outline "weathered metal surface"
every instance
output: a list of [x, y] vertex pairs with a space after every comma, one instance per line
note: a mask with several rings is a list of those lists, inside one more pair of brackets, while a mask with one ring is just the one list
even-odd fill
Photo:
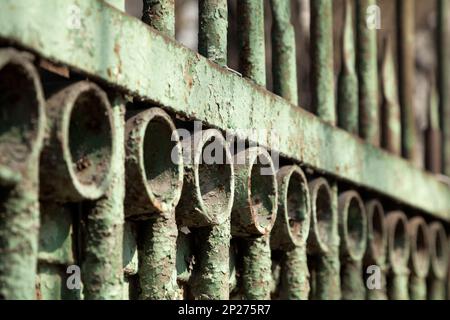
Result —
[[39, 214], [39, 156], [43, 143], [45, 128], [45, 120], [44, 101], [42, 89], [38, 74], [31, 62], [32, 57], [10, 49], [2, 49], [0, 53], [0, 109], [2, 110], [0, 118], [1, 127], [0, 132], [0, 179], [2, 180], [0, 192], [1, 196], [0, 207], [0, 298], [5, 299], [33, 299], [35, 295], [34, 281], [35, 282], [38, 251], [39, 227], [40, 223]]
[[276, 221], [270, 237], [272, 250], [282, 250], [283, 253], [281, 269], [280, 290], [279, 298], [293, 300], [293, 299], [308, 300], [310, 290], [309, 279], [309, 272], [307, 263], [306, 242], [309, 234], [310, 226], [311, 206], [308, 185], [306, 178], [302, 170], [296, 166], [286, 166], [277, 171], [278, 190], [279, 194], [278, 199], [278, 209]]
[[[276, 220], [278, 199], [278, 191], [275, 168], [268, 152], [260, 147], [252, 147], [237, 153], [234, 158], [235, 168], [236, 193], [231, 218], [231, 236], [242, 238], [242, 257], [243, 261], [242, 282], [243, 298], [248, 299], [269, 299], [271, 286], [271, 255], [269, 235]], [[270, 172], [262, 172], [263, 168]]]
[[341, 68], [338, 80], [338, 103], [337, 107], [338, 113], [338, 126], [355, 135], [358, 135], [359, 129], [359, 110], [358, 87], [358, 78], [355, 65], [355, 44], [354, 33], [353, 12], [353, 8], [350, 0], [345, 0], [345, 9], [344, 26], [341, 44], [342, 48], [342, 61]]
[[374, 15], [374, 12], [371, 11], [378, 2], [375, 0], [356, 0], [357, 10], [357, 61], [359, 80], [359, 104], [360, 102], [359, 124], [360, 136], [369, 143], [378, 146], [380, 142], [379, 111], [379, 87], [377, 57], [377, 32], [376, 28], [369, 28], [367, 20], [369, 14]]
[[147, 24], [170, 37], [175, 38], [175, 0], [143, 0], [143, 10], [142, 21]]
[[339, 195], [339, 230], [340, 238], [341, 274], [341, 281], [342, 299], [349, 300], [364, 300], [366, 293], [366, 287], [363, 280], [363, 275], [362, 260], [366, 250], [367, 240], [367, 217], [364, 204], [361, 198], [357, 192], [352, 190], [344, 192]]
[[388, 259], [390, 270], [389, 268], [388, 287], [388, 296], [390, 300], [409, 300], [409, 295], [408, 281], [410, 272], [408, 266], [410, 254], [410, 242], [407, 229], [407, 219], [404, 213], [400, 211], [395, 211], [387, 214], [386, 219], [386, 223], [388, 239]]
[[273, 87], [274, 93], [279, 95], [294, 105], [298, 104], [297, 68], [296, 59], [296, 48], [294, 28], [291, 22], [291, 1], [281, 0], [270, 0], [273, 20], [272, 29], [272, 61]]
[[439, 222], [435, 221], [429, 225], [430, 241], [430, 254], [431, 260], [430, 269], [430, 273], [428, 281], [428, 294], [427, 296], [429, 300], [446, 300], [446, 278], [449, 262], [449, 251], [447, 245], [447, 235], [443, 225]]
[[409, 294], [411, 300], [427, 300], [427, 290], [426, 279], [428, 274], [430, 263], [429, 236], [428, 228], [425, 221], [422, 217], [414, 217], [408, 221], [408, 233], [410, 240], [411, 252], [409, 262], [409, 266], [411, 273], [409, 279]]
[[[387, 241], [387, 233], [385, 221], [385, 216], [383, 207], [379, 200], [374, 199], [366, 203], [367, 223], [368, 221], [367, 234], [367, 247], [364, 259], [364, 270], [367, 271], [370, 266], [378, 266], [380, 273], [380, 288], [367, 288], [367, 299], [372, 300], [387, 300], [386, 282], [387, 262], [386, 263]], [[375, 283], [371, 283], [372, 286]]]
[[[341, 130], [332, 128], [300, 108], [295, 108], [283, 100], [262, 91], [236, 75], [214, 67], [211, 63], [187, 49], [172, 42], [146, 27], [134, 18], [122, 14], [98, 1], [76, 3], [72, 1], [62, 2], [50, 0], [44, 2], [32, 1], [2, 1], [0, 13], [0, 38], [7, 39], [36, 51], [48, 59], [63, 63], [87, 74], [100, 78], [137, 96], [206, 122], [211, 125], [233, 132], [238, 128], [243, 129], [257, 127], [268, 128], [267, 132], [258, 137], [256, 141], [270, 148], [269, 135], [277, 132], [279, 144], [276, 148], [284, 155], [323, 172], [337, 176], [358, 186], [362, 186], [442, 218], [449, 219], [450, 205], [450, 188], [439, 182], [432, 176], [414, 168], [409, 164], [380, 150], [363, 143]], [[67, 22], [68, 6], [77, 4], [80, 9], [81, 29], [75, 31]], [[38, 18], [50, 11], [54, 13], [52, 19]], [[25, 12], [29, 18], [25, 23], [22, 18]]]
[[443, 147], [442, 152], [442, 161], [444, 172], [448, 175], [450, 175], [450, 95], [450, 39], [450, 31], [449, 27], [450, 21], [450, 2], [447, 0], [437, 0], [437, 37], [438, 69], [437, 67], [438, 75], [439, 103], [440, 121], [440, 126], [442, 130]]
[[265, 58], [264, 18], [264, 0], [240, 0], [238, 3], [238, 16], [240, 53], [240, 71], [244, 77], [248, 78], [258, 85], [265, 87], [266, 83]]
[[308, 252], [313, 275], [310, 298], [317, 300], [337, 300], [341, 298], [340, 275], [339, 245], [337, 204], [334, 203], [333, 194], [336, 190], [330, 186], [324, 178], [319, 178], [310, 182], [309, 186], [311, 202], [311, 228], [308, 240]]
[[391, 37], [388, 37], [385, 41], [384, 55], [382, 65], [381, 75], [382, 83], [382, 104], [381, 121], [382, 125], [381, 134], [381, 146], [390, 152], [401, 157], [402, 149], [402, 144], [400, 106], [398, 99], [397, 79], [396, 74], [396, 68], [394, 62], [392, 43]]
[[311, 40], [311, 60], [312, 100], [313, 108], [316, 114], [326, 122], [334, 125], [336, 122], [336, 113], [334, 87], [334, 82], [333, 43], [332, 8], [333, 0], [316, 0], [310, 2], [311, 10]]
[[416, 135], [416, 127], [413, 96], [415, 81], [415, 0], [397, 1], [397, 15], [399, 23], [398, 37], [399, 49], [398, 53], [399, 57], [398, 61], [399, 67], [399, 92], [401, 112], [402, 146], [402, 155], [417, 165], [421, 162], [418, 158]]
[[84, 299], [122, 299], [122, 290], [124, 273], [122, 266], [123, 260], [122, 253], [123, 239], [125, 184], [125, 152], [124, 148], [125, 134], [125, 100], [117, 95], [111, 95], [111, 114], [114, 137], [118, 142], [113, 149], [111, 165], [112, 176], [103, 196], [87, 206], [91, 209], [86, 214], [86, 226], [85, 247], [82, 266], [82, 279], [85, 284]]
[[228, 9], [227, 0], [199, 0], [199, 30], [198, 39], [199, 43], [198, 47], [199, 53], [222, 66], [227, 65], [227, 52], [228, 18]]

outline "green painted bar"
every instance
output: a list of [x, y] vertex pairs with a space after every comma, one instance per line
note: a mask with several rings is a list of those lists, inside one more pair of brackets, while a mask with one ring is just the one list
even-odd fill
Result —
[[445, 174], [450, 175], [450, 99], [449, 95], [450, 91], [450, 34], [449, 30], [450, 12], [450, 0], [437, 0], [438, 7], [437, 12], [438, 28], [437, 26], [438, 38], [438, 78], [440, 113], [440, 126], [443, 132], [442, 137], [442, 161], [444, 172]]
[[147, 24], [159, 31], [171, 37], [175, 37], [175, 0], [143, 0], [143, 10], [142, 21]]
[[265, 87], [266, 83], [265, 56], [264, 20], [264, 0], [240, 0], [238, 3], [238, 18], [240, 49], [240, 71], [244, 77], [250, 79], [259, 85]]
[[291, 1], [281, 0], [270, 0], [273, 18], [272, 31], [272, 61], [274, 92], [293, 104], [298, 105], [297, 69], [296, 58], [296, 49], [294, 28], [291, 22]]
[[336, 121], [335, 99], [334, 86], [333, 37], [333, 26], [332, 24], [333, 18], [332, 14], [333, 0], [315, 0], [310, 2], [311, 10], [311, 62], [312, 92], [313, 106], [316, 114], [326, 122], [334, 125]]
[[358, 135], [359, 114], [358, 83], [358, 79], [355, 66], [355, 45], [353, 15], [353, 9], [350, 0], [346, 0], [345, 5], [345, 21], [341, 44], [342, 46], [342, 62], [341, 69], [338, 80], [338, 104], [337, 108], [338, 112], [338, 126], [353, 134]]
[[222, 66], [227, 65], [227, 51], [228, 11], [227, 0], [199, 0], [199, 42], [198, 49], [200, 54], [201, 54]]
[[[37, 52], [42, 56], [54, 61], [65, 64], [86, 74], [105, 81], [137, 97], [163, 106], [191, 118], [199, 119], [212, 126], [221, 128], [236, 134], [236, 129], [263, 128], [268, 130], [258, 137], [258, 142], [271, 149], [270, 134], [275, 132], [280, 140], [276, 148], [282, 155], [300, 162], [321, 172], [335, 176], [386, 196], [450, 221], [450, 187], [438, 181], [431, 175], [415, 168], [407, 162], [363, 142], [344, 131], [326, 124], [305, 110], [291, 105], [286, 101], [217, 66], [208, 60], [153, 31], [138, 20], [109, 7], [99, 1], [85, 2], [48, 0], [44, 1], [21, 1], [5, 0], [0, 3], [0, 40], [10, 39], [14, 43]], [[67, 21], [69, 6], [76, 4], [80, 7], [82, 23], [79, 30]], [[43, 19], [50, 11], [54, 14], [52, 19]]]
[[397, 0], [397, 15], [399, 23], [398, 38], [399, 48], [398, 52], [399, 70], [399, 92], [402, 126], [401, 124], [402, 142], [402, 156], [416, 164], [419, 164], [416, 138], [416, 130], [413, 95], [415, 82], [415, 4], [415, 0], [411, 0], [405, 1], [401, 0]]
[[[357, 60], [359, 79], [359, 94], [360, 110], [359, 121], [360, 136], [369, 143], [378, 146], [380, 142], [379, 111], [378, 96], [379, 92], [377, 54], [377, 14], [379, 13], [376, 6], [377, 0], [356, 0], [357, 8], [357, 45], [358, 49]], [[369, 27], [367, 22], [371, 22]], [[368, 21], [369, 14], [371, 19]]]

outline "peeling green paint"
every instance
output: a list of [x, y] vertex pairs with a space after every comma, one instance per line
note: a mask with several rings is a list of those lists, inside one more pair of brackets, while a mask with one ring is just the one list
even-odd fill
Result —
[[227, 62], [228, 11], [227, 0], [199, 0], [199, 44], [198, 49], [200, 54], [201, 54], [222, 66], [226, 66]]
[[144, 4], [143, 9], [142, 21], [147, 24], [170, 37], [175, 38], [175, 0], [144, 0], [143, 3]]

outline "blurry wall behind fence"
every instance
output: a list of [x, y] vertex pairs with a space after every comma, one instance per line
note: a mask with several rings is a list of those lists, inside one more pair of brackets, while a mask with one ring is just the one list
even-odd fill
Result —
[[450, 299], [450, 0], [65, 0], [1, 0], [0, 5], [0, 299], [192, 299], [439, 300]]

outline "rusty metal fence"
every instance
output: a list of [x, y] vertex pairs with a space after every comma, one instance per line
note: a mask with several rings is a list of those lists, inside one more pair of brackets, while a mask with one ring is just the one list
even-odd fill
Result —
[[[264, 0], [238, 0], [240, 74], [227, 68], [227, 33], [228, 19], [227, 0], [199, 0], [199, 47], [197, 53], [175, 42], [175, 5], [173, 0], [144, 0], [142, 21], [124, 14], [124, 1], [68, 0], [2, 0], [0, 4], [0, 297], [4, 299], [446, 299], [450, 295], [448, 271], [450, 216], [450, 106], [449, 0], [438, 0], [438, 68], [435, 88], [430, 96], [426, 170], [415, 167], [415, 130], [412, 95], [414, 80], [414, 1], [397, 1], [399, 33], [387, 40], [384, 48], [377, 48], [377, 30], [368, 26], [367, 13], [376, 9], [376, 0], [346, 1], [342, 46], [342, 69], [334, 85], [332, 0], [311, 0], [311, 58], [313, 114], [297, 106], [298, 94], [294, 32], [288, 0], [270, 0], [274, 94], [265, 89]], [[392, 46], [394, 36], [399, 43], [399, 70], [394, 64]], [[204, 154], [212, 150], [218, 162], [202, 161]], [[378, 51], [383, 50], [383, 62], [378, 67]]]

